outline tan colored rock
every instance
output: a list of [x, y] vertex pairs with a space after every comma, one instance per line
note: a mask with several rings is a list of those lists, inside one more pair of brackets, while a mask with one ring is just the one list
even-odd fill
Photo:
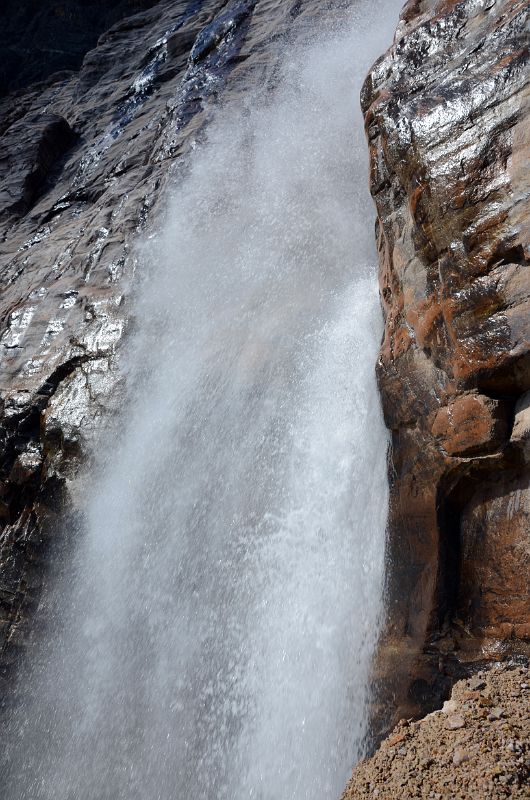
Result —
[[465, 720], [463, 716], [459, 714], [454, 714], [449, 716], [448, 716], [446, 721], [445, 726], [447, 730], [457, 730], [461, 728], [465, 727]]
[[470, 757], [468, 752], [462, 748], [458, 747], [454, 750], [452, 761], [455, 766], [459, 766], [463, 763], [469, 760]]
[[458, 704], [456, 700], [450, 699], [452, 700], [445, 701], [442, 708], [442, 712], [447, 715], [455, 713], [458, 709]]
[[[489, 721], [477, 701], [463, 702], [470, 686], [467, 680], [458, 681], [453, 688], [451, 702], [464, 709], [465, 726], [448, 730], [446, 714], [432, 713], [419, 722], [410, 723], [407, 728], [407, 746], [397, 758], [395, 747], [388, 747], [388, 740], [383, 741], [376, 753], [356, 766], [342, 800], [363, 800], [376, 796], [383, 800], [418, 798], [425, 800], [456, 798], [460, 800], [526, 800], [530, 783], [530, 705], [527, 697], [521, 696], [520, 684], [528, 681], [528, 668], [511, 665], [492, 668], [484, 674], [485, 691], [498, 699], [502, 706], [502, 717], [493, 721]], [[393, 738], [404, 733], [400, 724], [392, 734]]]

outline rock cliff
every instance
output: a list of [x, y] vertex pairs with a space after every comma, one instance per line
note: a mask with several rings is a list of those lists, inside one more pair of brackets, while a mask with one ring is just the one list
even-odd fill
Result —
[[373, 67], [363, 87], [362, 102], [370, 151], [371, 189], [377, 209], [376, 233], [380, 260], [380, 287], [386, 327], [376, 368], [385, 418], [393, 438], [390, 459], [391, 496], [389, 533], [388, 621], [380, 656], [381, 690], [396, 699], [396, 715], [407, 717], [439, 704], [453, 680], [479, 661], [528, 652], [530, 612], [529, 556], [530, 550], [530, 242], [529, 128], [528, 3], [517, 0], [409, 1], [404, 8], [393, 46]]
[[0, 96], [43, 79], [56, 72], [79, 69], [85, 54], [96, 45], [98, 37], [121, 19], [155, 5], [156, 0], [116, 0], [112, 3], [105, 3], [100, 0], [27, 0], [23, 3], [17, 0], [5, 0], [2, 4], [2, 24], [0, 28], [0, 47], [2, 54], [0, 65]]
[[[27, 642], [28, 623], [39, 599], [53, 547], [67, 537], [68, 525], [59, 525], [59, 514], [67, 513], [70, 487], [94, 440], [119, 403], [119, 379], [114, 356], [130, 321], [129, 300], [136, 261], [133, 242], [162, 218], [164, 190], [176, 170], [185, 169], [185, 156], [198, 140], [230, 75], [229, 87], [223, 91], [223, 102], [230, 103], [243, 95], [250, 84], [265, 91], [274, 81], [282, 43], [295, 28], [298, 36], [311, 35], [320, 4], [315, 0], [284, 2], [280, 0], [166, 0], [121, 21], [100, 37], [96, 48], [86, 54], [79, 73], [59, 73], [0, 101], [0, 680], [7, 680]], [[333, 4], [339, 14], [341, 1]]]
[[[529, 636], [528, 545], [530, 430], [528, 132], [527, 4], [513, 0], [413, 1], [406, 4], [393, 47], [374, 65], [361, 94], [370, 149], [372, 191], [376, 204], [385, 333], [377, 369], [386, 422], [392, 433], [388, 601], [389, 617], [378, 665], [381, 695], [391, 698], [400, 717], [439, 703], [453, 679], [479, 660], [526, 652]], [[127, 330], [131, 287], [137, 263], [133, 242], [164, 214], [158, 202], [174, 171], [185, 168], [185, 155], [198, 140], [229, 74], [230, 86], [223, 96], [227, 103], [251, 82], [266, 89], [276, 79], [271, 37], [281, 43], [293, 27], [309, 31], [323, 5], [316, 0], [166, 0], [111, 27], [85, 57], [79, 73], [58, 73], [0, 102], [0, 358], [0, 679], [6, 680], [27, 640], [28, 622], [37, 603], [53, 543], [64, 535], [57, 519], [68, 507], [69, 488], [95, 437], [119, 403], [119, 378], [114, 355]]]

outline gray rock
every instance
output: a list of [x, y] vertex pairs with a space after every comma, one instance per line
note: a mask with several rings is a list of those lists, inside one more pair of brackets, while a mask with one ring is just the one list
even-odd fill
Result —
[[463, 763], [469, 760], [469, 754], [464, 748], [458, 747], [454, 750], [452, 762], [455, 766], [459, 766]]
[[453, 714], [448, 716], [445, 723], [445, 728], [449, 730], [456, 730], [465, 727], [465, 720], [463, 716], [459, 714]]
[[[56, 518], [69, 502], [71, 482], [119, 405], [123, 382], [116, 359], [129, 324], [131, 287], [141, 266], [136, 247], [138, 237], [155, 230], [163, 214], [167, 187], [175, 179], [176, 165], [200, 139], [222, 93], [225, 103], [238, 102], [251, 85], [266, 93], [275, 80], [280, 49], [294, 26], [310, 35], [323, 6], [316, 0], [287, 3], [277, 0], [205, 0], [199, 4], [183, 0], [163, 0], [119, 22], [100, 37], [96, 47], [85, 56], [79, 73], [63, 73], [0, 101], [0, 455], [0, 675], [13, 659], [8, 646], [14, 621], [24, 622], [37, 603], [49, 544], [60, 529]], [[17, 643], [28, 626], [18, 625]]]

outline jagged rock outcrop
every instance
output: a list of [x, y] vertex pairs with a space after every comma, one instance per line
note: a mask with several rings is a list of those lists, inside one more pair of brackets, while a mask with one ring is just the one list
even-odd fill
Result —
[[410, 0], [403, 10], [394, 45], [372, 68], [361, 94], [371, 161], [371, 189], [378, 210], [377, 235], [380, 260], [380, 287], [386, 325], [377, 368], [385, 419], [392, 434], [389, 540], [389, 618], [380, 658], [382, 692], [397, 698], [396, 716], [409, 716], [439, 703], [452, 681], [472, 662], [528, 651], [530, 632], [530, 585], [528, 581], [530, 521], [529, 404], [530, 374], [530, 186], [528, 174], [530, 143], [528, 44], [529, 5], [519, 0], [462, 1]]

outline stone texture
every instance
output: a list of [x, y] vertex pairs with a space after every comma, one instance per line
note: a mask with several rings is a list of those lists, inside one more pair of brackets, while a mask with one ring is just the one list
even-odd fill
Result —
[[3, 133], [0, 143], [0, 218], [14, 214], [21, 215], [27, 212], [38, 196], [54, 166], [74, 143], [75, 135], [66, 120], [58, 114], [37, 112], [33, 115], [28, 115], [12, 125]]
[[528, 799], [528, 782], [530, 778], [530, 712], [527, 668], [510, 664], [503, 667], [496, 667], [484, 674], [480, 691], [471, 691], [468, 679], [457, 682], [453, 689], [451, 702], [458, 711], [452, 718], [459, 718], [459, 724], [449, 724], [450, 718], [440, 711], [432, 713], [418, 722], [403, 719], [374, 755], [357, 766], [342, 800], [360, 800], [364, 798], [387, 800], [418, 798], [437, 800], [448, 798], [464, 800]]
[[530, 391], [520, 397], [515, 406], [514, 423], [510, 439], [510, 443], [522, 451], [522, 458], [527, 461], [530, 459]]
[[530, 469], [527, 412], [530, 383], [530, 228], [528, 3], [517, 0], [462, 0], [410, 0], [404, 8], [392, 48], [374, 64], [363, 89], [362, 100], [370, 151], [370, 181], [378, 216], [376, 231], [380, 262], [380, 285], [385, 324], [377, 371], [385, 418], [392, 435], [389, 537], [388, 623], [376, 672], [382, 696], [397, 700], [396, 716], [409, 716], [440, 703], [452, 681], [475, 661], [528, 651], [530, 609], [529, 554]]
[[467, 456], [495, 451], [505, 443], [508, 428], [507, 413], [503, 413], [504, 407], [502, 402], [477, 394], [464, 394], [451, 400], [437, 411], [434, 417], [431, 430], [433, 435], [445, 453], [451, 456]]
[[[79, 73], [60, 73], [0, 101], [0, 590], [0, 691], [26, 640], [28, 622], [38, 601], [57, 542], [72, 530], [71, 483], [120, 403], [120, 379], [115, 356], [130, 321], [130, 295], [139, 260], [134, 247], [139, 237], [155, 230], [164, 213], [165, 188], [185, 166], [185, 155], [199, 141], [222, 93], [224, 103], [240, 102], [251, 85], [266, 93], [275, 80], [281, 44], [296, 26], [298, 36], [310, 35], [323, 6], [315, 0], [202, 0], [164, 0], [158, 4], [136, 3], [141, 12], [121, 20], [99, 38], [97, 47], [86, 54]], [[343, 3], [338, 0], [324, 11], [339, 14]], [[60, 4], [67, 12], [72, 3]]]

